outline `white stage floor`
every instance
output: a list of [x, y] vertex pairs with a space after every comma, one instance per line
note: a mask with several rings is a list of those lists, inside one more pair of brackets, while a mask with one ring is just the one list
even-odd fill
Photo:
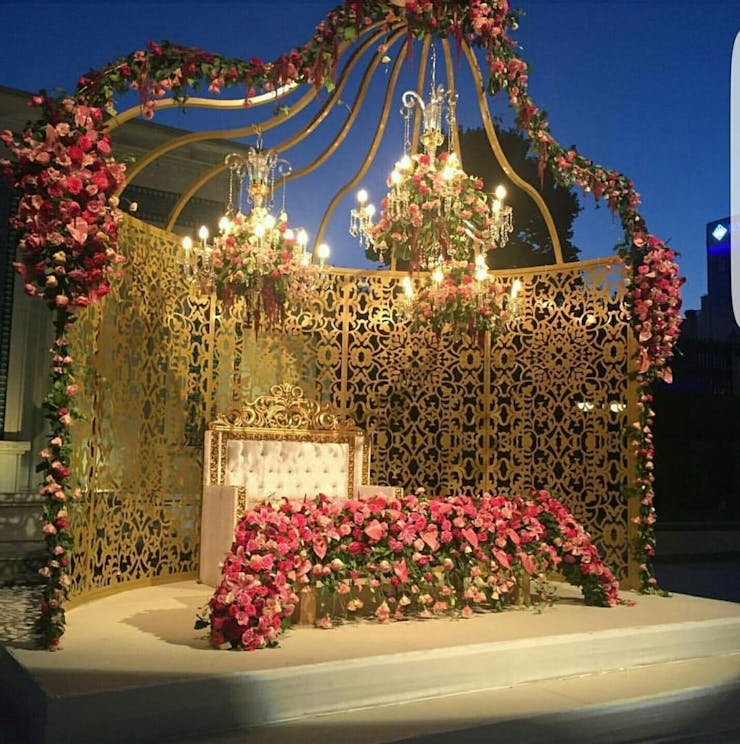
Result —
[[[85, 604], [68, 612], [68, 629], [59, 654], [10, 647], [0, 658], [4, 696], [29, 726], [30, 741], [47, 742], [165, 741], [176, 737], [205, 742], [218, 731], [251, 728], [248, 741], [282, 741], [299, 735], [299, 722], [310, 723], [317, 740], [327, 743], [348, 725], [356, 742], [396, 741], [405, 737], [510, 717], [531, 716], [586, 705], [728, 685], [740, 680], [740, 608], [738, 604], [680, 596], [669, 598], [622, 593], [637, 604], [608, 609], [585, 607], [577, 590], [559, 584], [557, 604], [540, 612], [529, 607], [479, 615], [467, 620], [438, 619], [381, 625], [367, 620], [327, 630], [299, 628], [282, 635], [280, 648], [249, 652], [210, 649], [204, 632], [192, 630], [196, 613], [207, 601], [212, 590], [195, 582], [181, 582], [129, 591]], [[491, 689], [499, 700], [511, 698], [494, 710]], [[518, 692], [527, 703], [517, 705], [511, 696]], [[583, 697], [590, 688], [594, 700]]]

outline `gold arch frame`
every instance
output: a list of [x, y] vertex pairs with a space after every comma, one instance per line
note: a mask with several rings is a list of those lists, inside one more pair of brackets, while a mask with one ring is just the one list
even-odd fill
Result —
[[[274, 149], [282, 154], [309, 138], [325, 120], [340, 100], [354, 70], [373, 47], [384, 41], [388, 51], [400, 45], [391, 71], [370, 145], [361, 165], [332, 196], [326, 206], [314, 240], [314, 246], [320, 244], [340, 202], [367, 173], [374, 162], [385, 132], [392, 103], [397, 97], [397, 84], [408, 50], [406, 25], [401, 25], [388, 36], [378, 23], [362, 31], [353, 51], [347, 43], [341, 45], [338, 56], [336, 86], [310, 122], [295, 134], [274, 145]], [[475, 51], [467, 43], [462, 43], [462, 48], [476, 92], [481, 120], [494, 157], [511, 182], [531, 199], [543, 218], [553, 249], [554, 265], [559, 266], [564, 263], [561, 245], [551, 213], [538, 190], [519, 176], [506, 157], [499, 142], [489, 109], [483, 78]], [[232, 140], [279, 128], [300, 114], [317, 99], [317, 91], [312, 86], [288, 111], [238, 128], [191, 132], [173, 139], [151, 150], [130, 169], [121, 191], [161, 158], [185, 146], [210, 140]], [[324, 165], [338, 150], [357, 121], [366, 102], [368, 88], [380, 65], [380, 58], [377, 53], [366, 67], [345, 120], [335, 137], [308, 165], [286, 176], [286, 181], [295, 181]], [[166, 229], [172, 231], [187, 204], [213, 179], [226, 170], [225, 163], [216, 163], [187, 185], [166, 219]], [[225, 100], [194, 97], [183, 103], [167, 99], [158, 103], [158, 108], [188, 107], [207, 108], [224, 112], [244, 110], [245, 100], [229, 99]], [[287, 86], [272, 93], [251, 97], [248, 102], [251, 108], [274, 104], [298, 90], [295, 86]], [[456, 74], [449, 41], [445, 39], [441, 41], [448, 90], [456, 90]], [[427, 36], [422, 41], [416, 88], [417, 92], [422, 93], [432, 40]], [[111, 126], [114, 130], [134, 118], [140, 109], [133, 107], [116, 116]], [[420, 121], [417, 110], [414, 118], [413, 147], [418, 147]], [[459, 150], [459, 133], [453, 132], [455, 144]]]

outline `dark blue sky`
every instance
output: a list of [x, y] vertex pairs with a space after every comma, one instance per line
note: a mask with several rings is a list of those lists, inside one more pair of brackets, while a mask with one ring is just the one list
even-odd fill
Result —
[[[670, 242], [680, 252], [682, 273], [687, 277], [683, 307], [697, 307], [706, 287], [704, 223], [729, 214], [729, 119], [730, 63], [733, 40], [740, 29], [740, 3], [736, 0], [591, 1], [523, 0], [511, 3], [526, 11], [515, 36], [523, 46], [522, 56], [531, 64], [530, 93], [537, 104], [548, 111], [553, 134], [565, 147], [574, 143], [582, 154], [633, 179], [642, 198], [642, 212], [651, 231]], [[243, 58], [254, 56], [271, 59], [308, 39], [318, 21], [337, 3], [329, 2], [154, 3], [9, 3], [2, 8], [3, 35], [1, 84], [32, 91], [60, 87], [72, 89], [79, 74], [144, 46], [148, 40], [165, 39]], [[576, 240], [584, 258], [607, 255], [620, 235], [605, 209], [587, 209], [576, 224]], [[480, 124], [463, 113], [460, 118], [466, 127]]]

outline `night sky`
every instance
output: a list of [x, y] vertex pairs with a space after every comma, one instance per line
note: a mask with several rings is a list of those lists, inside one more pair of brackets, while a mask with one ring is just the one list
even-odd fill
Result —
[[[730, 64], [733, 41], [740, 28], [740, 1], [692, 2], [685, 0], [595, 2], [591, 1], [523, 0], [512, 3], [526, 12], [514, 37], [523, 45], [522, 57], [531, 64], [530, 93], [536, 104], [548, 112], [552, 132], [563, 146], [575, 145], [582, 154], [633, 179], [642, 199], [641, 211], [651, 231], [679, 250], [682, 273], [686, 276], [684, 308], [697, 308], [706, 287], [704, 231], [706, 222], [729, 215], [729, 152]], [[0, 84], [29, 91], [61, 87], [72, 90], [81, 73], [144, 47], [147, 41], [164, 39], [236, 57], [272, 59], [309, 38], [316, 24], [336, 3], [328, 2], [154, 3], [8, 3], [2, 7], [3, 40]], [[595, 211], [587, 197], [582, 199], [587, 208], [576, 224], [575, 240], [584, 258], [608, 255], [621, 234], [605, 207]], [[352, 266], [351, 251], [361, 252], [348, 240], [332, 262]], [[480, 124], [462, 108], [460, 122], [467, 127]]]

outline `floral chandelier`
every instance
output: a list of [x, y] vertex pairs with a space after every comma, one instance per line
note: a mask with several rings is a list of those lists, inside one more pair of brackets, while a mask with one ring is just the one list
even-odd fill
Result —
[[[245, 298], [257, 332], [264, 317], [268, 329], [283, 325], [287, 303], [305, 300], [316, 290], [316, 269], [324, 266], [329, 254], [328, 246], [321, 244], [317, 250], [318, 266], [314, 263], [312, 254], [307, 252], [308, 236], [306, 230], [289, 228], [285, 199], [285, 180], [292, 170], [288, 161], [279, 157], [276, 151], [263, 149], [260, 136], [256, 147], [250, 147], [246, 154], [231, 153], [224, 159], [229, 172], [229, 190], [226, 210], [218, 225], [219, 233], [209, 243], [209, 231], [204, 225], [200, 228], [197, 243], [188, 236], [183, 239], [183, 269], [186, 280], [204, 292], [215, 291], [227, 309], [237, 295]], [[273, 214], [276, 177], [283, 180], [282, 203], [277, 217]]]
[[[381, 260], [392, 262], [400, 260], [408, 263], [410, 270], [432, 270], [446, 261], [471, 261], [485, 268], [485, 255], [489, 249], [505, 245], [513, 228], [511, 207], [504, 205], [505, 189], [500, 185], [492, 197], [483, 191], [483, 180], [465, 173], [454, 149], [452, 133], [456, 130], [456, 111], [457, 95], [435, 82], [435, 55], [432, 48], [432, 80], [429, 100], [425, 102], [414, 90], [406, 91], [402, 97], [404, 108], [400, 111], [404, 122], [403, 155], [387, 179], [388, 192], [383, 201], [378, 223], [373, 222], [376, 211], [364, 189], [357, 193], [358, 206], [350, 211], [350, 235], [359, 238], [361, 246], [374, 248]], [[422, 151], [411, 155], [410, 123], [413, 110], [417, 106], [421, 110], [423, 122]], [[446, 151], [436, 153], [446, 138], [448, 143]], [[447, 123], [447, 136], [442, 129], [443, 114]]]
[[[364, 189], [357, 193], [358, 206], [350, 211], [350, 234], [359, 239], [360, 245], [374, 248], [380, 260], [393, 264], [400, 260], [406, 262], [411, 272], [420, 269], [432, 272], [415, 295], [411, 277], [404, 278], [404, 299], [400, 305], [413, 330], [430, 327], [438, 337], [443, 333], [465, 334], [481, 343], [486, 332], [495, 338], [515, 315], [521, 283], [517, 279], [509, 290], [489, 275], [486, 257], [488, 250], [505, 245], [513, 229], [511, 207], [504, 204], [506, 190], [500, 185], [492, 196], [484, 193], [482, 180], [465, 172], [454, 149], [457, 95], [435, 83], [436, 54], [432, 46], [432, 68], [430, 97], [426, 103], [415, 91], [407, 91], [402, 95], [404, 131], [403, 155], [387, 179], [388, 192], [383, 201], [378, 223], [373, 221], [376, 211]], [[423, 130], [421, 136], [422, 152], [411, 155], [410, 117], [416, 106], [422, 111]], [[447, 135], [442, 131], [443, 116], [447, 124]], [[437, 153], [446, 138], [447, 150]]]

